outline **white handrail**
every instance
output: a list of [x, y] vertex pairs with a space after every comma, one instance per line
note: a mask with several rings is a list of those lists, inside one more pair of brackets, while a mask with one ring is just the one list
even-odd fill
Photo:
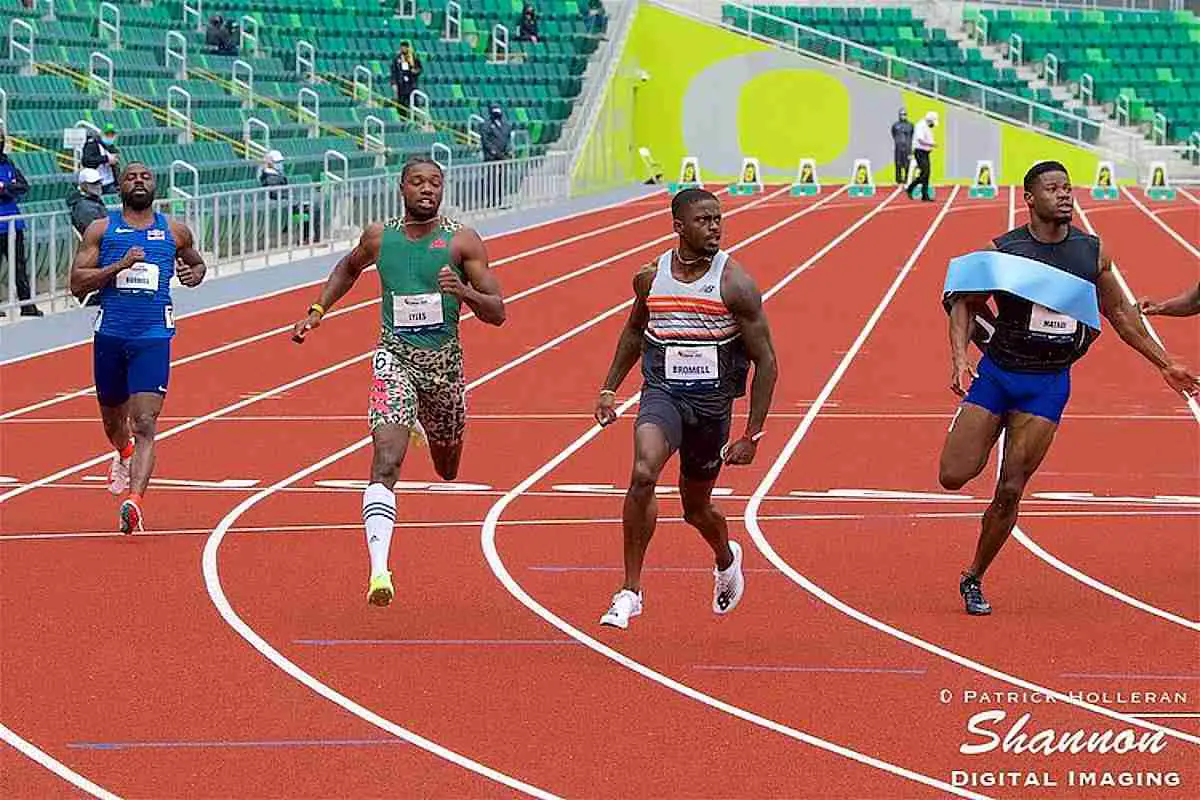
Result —
[[[200, 184], [199, 173], [196, 167], [184, 160], [176, 159], [170, 164], [169, 178], [170, 196], [179, 196], [185, 198], [193, 198], [199, 196], [199, 186]], [[190, 193], [178, 187], [176, 176], [177, 168], [181, 168], [191, 173], [192, 177], [192, 192]]]
[[480, 115], [471, 112], [468, 118], [467, 127], [468, 137], [470, 140], [471, 144], [478, 146], [481, 141], [481, 132], [475, 129], [475, 124], [478, 123], [478, 127], [482, 128], [486, 123], [485, 119]]
[[972, 33], [972, 37], [979, 47], [986, 47], [988, 41], [990, 24], [988, 18], [980, 16], [974, 22], [974, 28]]
[[1131, 112], [1131, 101], [1129, 97], [1124, 94], [1120, 94], [1116, 99], [1116, 109], [1115, 116], [1118, 124], [1127, 126], [1130, 124]]
[[1019, 66], [1023, 64], [1023, 38], [1020, 34], [1012, 33], [1009, 38], [1008, 60], [1014, 65]]
[[[349, 161], [347, 157], [339, 151], [331, 149], [327, 149], [324, 154], [324, 168], [323, 175], [331, 180], [338, 182], [343, 182], [349, 179]], [[338, 175], [330, 170], [330, 163], [331, 157], [336, 160], [340, 161], [342, 165], [342, 175]]]
[[[246, 43], [251, 42], [252, 46], [249, 51], [254, 56], [258, 56], [260, 52], [259, 47], [259, 23], [257, 19], [248, 15], [243, 15], [239, 21], [239, 46], [240, 52], [244, 54], [247, 52]], [[247, 22], [254, 29], [251, 33], [247, 28]]]
[[7, 121], [8, 109], [8, 93], [4, 88], [0, 87], [0, 131], [7, 131], [8, 129]]
[[[431, 145], [430, 154], [430, 158], [445, 170], [450, 169], [452, 162], [452, 151], [450, 147], [440, 142], [435, 142]], [[439, 158], [439, 154], [443, 154], [443, 157]]]
[[[94, 50], [89, 57], [89, 79], [107, 88], [107, 98], [101, 100], [101, 109], [110, 110], [115, 107], [114, 97], [115, 79], [115, 69], [113, 60], [109, 56]], [[97, 61], [107, 66], [107, 77], [102, 77], [96, 70]]]
[[1046, 81], [1052, 86], [1057, 85], [1059, 78], [1059, 58], [1053, 53], [1047, 52], [1044, 57], [1044, 76]]
[[[193, 136], [192, 94], [178, 85], [172, 85], [168, 87], [167, 102], [167, 124], [169, 128], [177, 119], [181, 122], [181, 126], [184, 130], [185, 142], [192, 142]], [[176, 96], [183, 98], [184, 111], [179, 111], [175, 104]]]
[[1079, 99], [1086, 105], [1091, 105], [1095, 103], [1094, 84], [1094, 77], [1089, 73], [1084, 73], [1080, 75], [1079, 86]]
[[420, 89], [414, 89], [410, 95], [410, 102], [409, 109], [414, 119], [419, 115], [423, 118], [425, 127], [432, 124], [432, 117], [430, 109], [430, 96]]
[[[98, 31], [100, 38], [104, 39], [105, 31], [111, 31], [112, 37], [108, 44], [113, 50], [121, 50], [121, 9], [112, 2], [102, 2], [98, 8]], [[106, 11], [110, 13], [114, 21], [107, 20], [105, 16]]]
[[[236, 87], [240, 88], [244, 91], [245, 95], [243, 107], [251, 107], [253, 104], [254, 92], [253, 88], [254, 78], [254, 71], [252, 65], [242, 59], [236, 59], [232, 62], [231, 71], [231, 83]], [[246, 75], [244, 79], [239, 76], [239, 66]]]
[[395, 17], [402, 19], [416, 19], [416, 4], [415, 0], [400, 0], [395, 11]]
[[312, 82], [315, 80], [315, 48], [313, 44], [305, 40], [298, 40], [296, 43], [295, 60], [295, 70], [305, 81]]
[[[178, 79], [183, 80], [187, 79], [187, 39], [183, 34], [177, 31], [167, 31], [164, 38], [165, 65], [169, 70], [174, 62], [178, 65], [173, 75]], [[178, 46], [172, 47], [173, 42]]]
[[1167, 144], [1167, 137], [1169, 124], [1168, 120], [1164, 114], [1160, 112], [1155, 112], [1153, 119], [1151, 132], [1153, 144], [1161, 146]]
[[[519, 158], [527, 156], [532, 144], [531, 136], [528, 130], [523, 129], [512, 129], [510, 132], [510, 145], [513, 158]], [[518, 152], [523, 150], [525, 156], [518, 155]]]
[[182, 20], [186, 29], [189, 19], [195, 19], [195, 32], [203, 32], [203, 21], [202, 0], [183, 0], [182, 7]]
[[56, 21], [55, 4], [55, 0], [34, 0], [33, 8], [34, 6], [35, 10], [40, 1], [40, 3], [46, 6], [46, 12], [39, 18], [44, 21]]
[[[311, 117], [310, 138], [316, 137], [319, 131], [320, 117], [320, 97], [317, 92], [307, 87], [301, 87], [297, 94], [297, 108], [298, 114], [302, 117], [307, 115]], [[312, 104], [311, 108], [306, 107], [304, 102], [306, 97], [311, 98]]]
[[491, 63], [507, 63], [509, 59], [509, 32], [507, 27], [502, 24], [495, 24], [492, 33]]
[[[9, 25], [9, 41], [8, 56], [9, 60], [16, 60], [15, 52], [25, 53], [28, 57], [28, 69], [34, 69], [34, 53], [36, 32], [34, 27], [25, 20], [13, 17]], [[16, 32], [19, 28], [28, 31], [28, 44], [18, 42], [16, 38]]]
[[448, 0], [445, 6], [445, 20], [443, 34], [443, 41], [452, 42], [460, 42], [462, 39], [462, 29], [461, 18], [462, 12], [461, 5], [455, 0]]
[[363, 121], [363, 149], [367, 151], [381, 153], [386, 151], [386, 145], [385, 136], [386, 126], [382, 119], [374, 115], [367, 115]]
[[[257, 155], [262, 156], [270, 150], [270, 139], [271, 133], [269, 125], [256, 117], [251, 116], [246, 118], [243, 124], [243, 143], [246, 148], [248, 160], [252, 158], [251, 152], [258, 151]], [[254, 140], [252, 131], [256, 129], [262, 131], [264, 139], [261, 144]]]
[[1194, 165], [1200, 164], [1200, 131], [1193, 131], [1189, 136], [1187, 143], [1187, 152], [1189, 161]]
[[[373, 73], [369, 68], [361, 64], [357, 64], [353, 70], [353, 98], [356, 103], [360, 102], [360, 86], [365, 85], [366, 93], [365, 105], [370, 106], [375, 106], [373, 91]], [[360, 81], [360, 75], [365, 75], [365, 81]]]

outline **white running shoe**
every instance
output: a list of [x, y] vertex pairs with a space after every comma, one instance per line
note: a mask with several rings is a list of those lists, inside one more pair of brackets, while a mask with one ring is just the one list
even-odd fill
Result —
[[726, 614], [735, 609], [744, 594], [745, 583], [742, 568], [742, 549], [736, 541], [730, 540], [729, 545], [733, 555], [733, 563], [725, 570], [714, 569], [714, 585], [712, 609], [715, 614]]
[[622, 589], [613, 596], [611, 606], [601, 619], [599, 624], [623, 629], [627, 629], [631, 618], [642, 614], [643, 598], [640, 592], [636, 593], [627, 589]]
[[131, 479], [131, 462], [132, 456], [123, 459], [118, 452], [114, 456], [110, 471], [108, 488], [109, 492], [115, 496], [119, 496], [125, 493], [129, 488]]

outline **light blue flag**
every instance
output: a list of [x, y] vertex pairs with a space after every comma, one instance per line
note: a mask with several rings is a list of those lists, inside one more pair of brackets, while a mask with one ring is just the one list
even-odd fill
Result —
[[1019, 256], [992, 251], [980, 251], [950, 260], [943, 291], [943, 303], [948, 306], [949, 296], [955, 293], [988, 293], [1002, 291], [1025, 299], [1072, 318], [1098, 332], [1101, 328], [1098, 294], [1094, 283], [1039, 261]]

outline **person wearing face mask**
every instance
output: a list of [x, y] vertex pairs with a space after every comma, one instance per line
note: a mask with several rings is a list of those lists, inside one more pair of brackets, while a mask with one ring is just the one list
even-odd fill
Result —
[[930, 202], [934, 199], [930, 188], [931, 166], [931, 152], [936, 146], [933, 130], [938, 125], [938, 114], [930, 110], [915, 127], [913, 139], [913, 154], [917, 163], [917, 175], [913, 177], [906, 191], [911, 196], [916, 187], [923, 187], [923, 200]]
[[115, 173], [119, 170], [119, 157], [116, 142], [116, 128], [111, 122], [104, 126], [102, 133], [89, 132], [81, 153], [80, 161], [81, 167], [95, 169], [100, 173], [103, 194], [116, 194], [118, 190]]
[[85, 167], [78, 172], [78, 188], [67, 197], [66, 204], [70, 212], [72, 225], [81, 237], [90, 223], [105, 216], [108, 212], [102, 200], [102, 182], [99, 171]]
[[[15, 281], [18, 299], [27, 300], [32, 296], [26, 256], [24, 229], [26, 223], [20, 216], [18, 202], [28, 191], [27, 180], [16, 165], [7, 156], [5, 134], [0, 130], [0, 263], [9, 258], [11, 246], [12, 260], [8, 267], [15, 271]], [[39, 317], [43, 315], [36, 305], [27, 303], [21, 306], [21, 315]]]
[[914, 125], [908, 120], [906, 109], [901, 108], [898, 114], [898, 120], [891, 126], [891, 136], [893, 140], [894, 148], [895, 183], [901, 185], [907, 183], [909, 163], [912, 152]]
[[[482, 154], [485, 162], [503, 162], [511, 158], [511, 126], [504, 118], [503, 111], [499, 105], [494, 104], [489, 107], [489, 119], [480, 132]], [[486, 195], [493, 205], [501, 205], [506, 189], [506, 164], [498, 163], [487, 170], [486, 177], [490, 185]]]

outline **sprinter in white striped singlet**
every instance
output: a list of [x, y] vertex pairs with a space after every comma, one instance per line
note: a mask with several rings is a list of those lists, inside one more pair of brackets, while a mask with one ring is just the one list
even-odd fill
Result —
[[[712, 490], [723, 464], [751, 464], [767, 416], [777, 374], [774, 351], [760, 293], [747, 273], [720, 248], [722, 217], [718, 198], [705, 190], [687, 189], [674, 196], [672, 210], [679, 245], [639, 272], [634, 279], [635, 304], [620, 337], [610, 369], [595, 406], [595, 417], [603, 427], [615, 421], [616, 390], [641, 357], [643, 382], [634, 439], [635, 458], [623, 512], [625, 580], [600, 623], [624, 629], [643, 609], [641, 570], [657, 517], [655, 490], [663, 467], [674, 452], [680, 452], [680, 491], [684, 518], [703, 535], [716, 556], [712, 612], [725, 615], [736, 607], [744, 592], [741, 547], [729, 538], [725, 518], [711, 502]], [[733, 401], [743, 395], [751, 362], [754, 366], [749, 417], [744, 433], [728, 447]]]

